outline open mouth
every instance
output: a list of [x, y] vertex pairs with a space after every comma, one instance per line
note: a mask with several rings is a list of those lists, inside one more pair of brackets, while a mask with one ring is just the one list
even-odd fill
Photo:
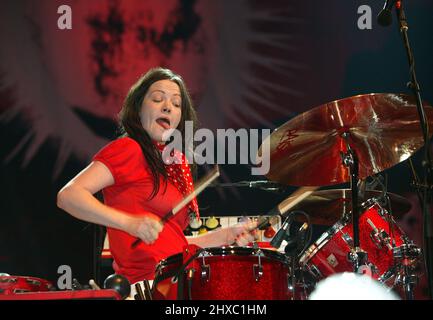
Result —
[[162, 127], [167, 130], [168, 129], [170, 128], [170, 123], [169, 119], [165, 118], [160, 118], [156, 119], [156, 122]]

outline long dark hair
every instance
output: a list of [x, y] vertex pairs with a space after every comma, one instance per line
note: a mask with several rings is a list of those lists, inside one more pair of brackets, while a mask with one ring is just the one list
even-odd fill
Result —
[[181, 94], [181, 119], [177, 129], [182, 133], [182, 141], [185, 141], [185, 121], [193, 121], [193, 129], [195, 133], [197, 118], [189, 93], [181, 76], [168, 69], [158, 67], [151, 69], [138, 80], [130, 89], [125, 99], [121, 110], [119, 114], [119, 131], [121, 136], [127, 136], [135, 140], [140, 146], [144, 156], [149, 166], [153, 180], [153, 190], [150, 196], [150, 200], [159, 192], [160, 186], [160, 175], [163, 177], [165, 184], [167, 180], [167, 175], [164, 163], [160, 152], [153, 142], [150, 136], [144, 129], [140, 120], [140, 112], [144, 97], [152, 84], [161, 80], [169, 80], [175, 82], [179, 87]]

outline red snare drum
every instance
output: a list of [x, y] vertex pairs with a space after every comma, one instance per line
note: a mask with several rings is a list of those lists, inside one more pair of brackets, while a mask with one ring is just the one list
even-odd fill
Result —
[[[290, 298], [288, 283], [289, 272], [287, 258], [279, 252], [265, 249], [256, 249], [248, 247], [219, 247], [217, 248], [208, 248], [197, 257], [187, 268], [183, 276], [184, 290], [184, 299], [203, 300], [286, 300]], [[177, 254], [159, 263], [153, 287], [153, 299], [177, 299], [177, 276], [182, 265], [182, 254]]]
[[[360, 216], [359, 221], [359, 236], [360, 246], [367, 254], [368, 261], [371, 268], [373, 278], [385, 283], [395, 275], [394, 270], [395, 263], [392, 249], [403, 244], [405, 235], [388, 213], [378, 205], [374, 204], [363, 212]], [[347, 259], [353, 244], [353, 226], [352, 222], [342, 220], [338, 222], [320, 237], [303, 255], [300, 260], [300, 265], [304, 267], [318, 280], [320, 280], [336, 273], [353, 271], [353, 264]]]
[[49, 281], [38, 278], [25, 276], [0, 276], [0, 295], [9, 295], [29, 292], [33, 292], [50, 291], [53, 287]]

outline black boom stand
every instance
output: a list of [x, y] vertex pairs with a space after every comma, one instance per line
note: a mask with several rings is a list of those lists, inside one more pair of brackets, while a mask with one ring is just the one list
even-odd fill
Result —
[[399, 22], [399, 29], [407, 55], [411, 80], [407, 84], [408, 88], [411, 89], [416, 99], [417, 108], [424, 141], [424, 158], [422, 163], [424, 175], [424, 183], [417, 186], [417, 191], [422, 190], [422, 194], [419, 194], [423, 215], [424, 253], [428, 284], [429, 294], [429, 298], [432, 299], [433, 287], [433, 258], [432, 254], [433, 248], [433, 233], [431, 213], [430, 209], [432, 202], [432, 191], [433, 181], [432, 176], [433, 168], [429, 137], [430, 137], [428, 124], [423, 106], [420, 87], [416, 77], [415, 66], [415, 62], [409, 41], [408, 34], [408, 25], [402, 5], [402, 1], [395, 1], [387, 0], [383, 9], [378, 16], [378, 23], [384, 26], [391, 24], [392, 20], [391, 11], [393, 5], [396, 9], [396, 15]]

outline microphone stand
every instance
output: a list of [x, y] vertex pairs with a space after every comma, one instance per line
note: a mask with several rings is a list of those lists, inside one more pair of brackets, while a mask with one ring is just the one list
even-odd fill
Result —
[[297, 259], [298, 254], [297, 251], [290, 248], [290, 244], [288, 244], [287, 246], [286, 244], [285, 252], [286, 256], [290, 256], [291, 258], [291, 275], [289, 284], [289, 288], [291, 291], [292, 296], [292, 300], [296, 300], [296, 282], [297, 284], [296, 271], [298, 266]]
[[286, 256], [291, 258], [291, 274], [290, 279], [288, 282], [289, 289], [292, 295], [291, 299], [296, 301], [297, 297], [297, 285], [298, 281], [296, 273], [299, 265], [298, 260], [303, 251], [305, 247], [306, 241], [305, 237], [307, 228], [311, 228], [311, 226], [305, 223], [301, 227], [295, 234], [292, 238], [290, 235], [290, 232], [286, 232], [285, 239], [287, 242], [286, 246], [284, 250]]
[[411, 80], [407, 85], [412, 91], [416, 99], [417, 109], [424, 140], [424, 159], [423, 163], [424, 179], [424, 184], [422, 187], [422, 201], [421, 203], [423, 215], [424, 254], [425, 258], [425, 264], [427, 273], [429, 294], [430, 299], [432, 299], [433, 287], [433, 258], [432, 254], [433, 248], [433, 228], [430, 210], [432, 199], [432, 170], [432, 158], [430, 148], [429, 135], [429, 129], [424, 110], [421, 96], [421, 92], [419, 84], [417, 80], [415, 69], [415, 62], [408, 35], [408, 25], [402, 5], [402, 1], [397, 1], [396, 6], [396, 13], [399, 23], [399, 28], [406, 52], [410, 70]]

